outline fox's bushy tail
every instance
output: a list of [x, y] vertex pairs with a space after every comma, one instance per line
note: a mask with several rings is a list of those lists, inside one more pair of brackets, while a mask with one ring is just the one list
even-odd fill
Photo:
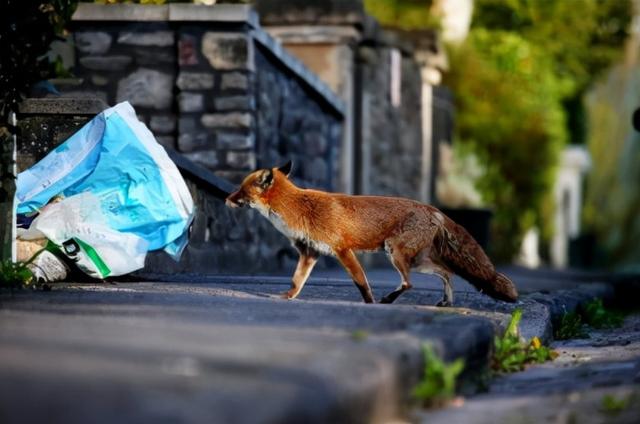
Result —
[[518, 292], [513, 282], [505, 275], [496, 271], [494, 266], [481, 247], [465, 229], [452, 221], [449, 221], [438, 234], [435, 241], [441, 260], [455, 273], [469, 282], [480, 291], [496, 299], [514, 303], [518, 297]]
[[[495, 279], [482, 289], [487, 294], [494, 298], [509, 302], [516, 302], [518, 297], [518, 292], [513, 282], [508, 277], [501, 273], [496, 272]], [[480, 288], [476, 284], [476, 288]]]

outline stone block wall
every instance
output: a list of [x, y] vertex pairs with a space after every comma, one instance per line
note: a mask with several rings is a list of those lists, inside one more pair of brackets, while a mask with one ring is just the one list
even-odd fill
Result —
[[342, 126], [341, 120], [327, 118], [320, 103], [314, 101], [307, 88], [288, 75], [275, 63], [269, 60], [269, 52], [260, 46], [256, 52], [256, 61], [259, 70], [256, 83], [257, 101], [257, 131], [259, 139], [258, 156], [265, 164], [281, 164], [290, 159], [294, 162], [293, 178], [300, 185], [308, 187], [316, 187], [331, 191], [336, 189], [338, 176], [337, 162]]
[[[339, 99], [308, 70], [286, 52], [258, 26], [255, 14], [246, 6], [219, 6], [169, 5], [145, 9], [137, 5], [104, 6], [80, 4], [74, 20], [73, 34], [76, 52], [75, 75], [82, 79], [81, 84], [65, 89], [65, 96], [97, 96], [111, 105], [128, 99], [161, 144], [176, 151], [205, 172], [236, 184], [249, 172], [259, 167], [279, 166], [291, 158], [294, 162], [294, 181], [303, 186], [334, 190], [337, 179], [336, 163], [339, 153], [344, 107]], [[160, 254], [150, 256], [147, 269], [156, 271], [221, 272], [237, 271], [254, 272], [274, 271], [289, 263], [294, 253], [287, 240], [263, 218], [250, 210], [227, 210], [221, 199], [211, 194], [201, 178], [188, 180], [198, 209], [187, 251], [181, 264], [174, 264]], [[139, 21], [129, 21], [127, 16], [135, 16]]]
[[[424, 88], [421, 73], [425, 60], [420, 65], [418, 51], [426, 40], [431, 43], [426, 46], [432, 51], [433, 36], [431, 32], [410, 37], [409, 33], [384, 29], [365, 11], [361, 0], [257, 0], [256, 4], [266, 29], [340, 94], [349, 109], [341, 153], [342, 189], [358, 194], [397, 195], [423, 201], [429, 200], [429, 180], [431, 168], [431, 145], [430, 120], [425, 119], [424, 126], [422, 120], [430, 111], [431, 105], [422, 106]], [[392, 88], [392, 79], [395, 88], [400, 87], [400, 97]]]
[[133, 104], [139, 116], [152, 130], [160, 143], [172, 146], [175, 142], [176, 116], [173, 102], [174, 98], [174, 83], [176, 76], [175, 34], [166, 23], [112, 23], [100, 25], [79, 24], [73, 34], [76, 53], [76, 64], [72, 72], [83, 80], [81, 84], [65, 90], [65, 96], [80, 96], [89, 94], [103, 100], [111, 106], [126, 99]]
[[[307, 186], [334, 189], [336, 170], [334, 164], [341, 134], [343, 112], [341, 102], [307, 70], [281, 48], [251, 19], [235, 22], [215, 22], [215, 7], [201, 7], [190, 5], [170, 5], [167, 20], [146, 22], [99, 21], [81, 13], [83, 18], [74, 23], [74, 34], [77, 56], [74, 72], [83, 82], [66, 93], [72, 95], [92, 94], [111, 104], [126, 100], [132, 103], [141, 118], [152, 130], [161, 144], [174, 148], [191, 160], [234, 182], [239, 182], [245, 174], [259, 166], [275, 166], [292, 158], [296, 164], [295, 178]], [[188, 21], [189, 16], [206, 10], [212, 20]], [[171, 20], [173, 8], [192, 13], [182, 13], [179, 20]], [[101, 10], [93, 4], [92, 10]]]
[[179, 115], [177, 149], [193, 161], [215, 171], [217, 175], [237, 181], [248, 171], [257, 167], [255, 110], [256, 106], [254, 85], [256, 69], [254, 63], [253, 43], [247, 32], [214, 32], [202, 27], [189, 26], [179, 29], [178, 42], [179, 71], [176, 83], [177, 94], [176, 98]]
[[420, 188], [422, 148], [421, 109], [421, 93], [422, 85], [419, 66], [412, 57], [402, 56], [400, 63], [400, 95], [401, 101], [398, 107], [391, 102], [391, 48], [382, 46], [370, 47], [360, 47], [358, 52], [362, 71], [362, 132], [363, 154], [362, 159], [365, 171], [362, 176], [362, 191], [366, 193], [407, 197], [420, 200]]
[[87, 99], [83, 100], [75, 98], [52, 99], [48, 98], [27, 98], [21, 102], [17, 119], [20, 135], [17, 140], [17, 168], [18, 172], [24, 171], [43, 158], [53, 149], [63, 142], [76, 132], [96, 115], [108, 106], [100, 99]]

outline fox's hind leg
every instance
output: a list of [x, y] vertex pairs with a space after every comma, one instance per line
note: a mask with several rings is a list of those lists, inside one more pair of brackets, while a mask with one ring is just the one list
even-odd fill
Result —
[[388, 253], [392, 263], [395, 268], [399, 273], [401, 277], [401, 283], [394, 291], [389, 293], [381, 299], [380, 303], [389, 304], [393, 302], [404, 292], [412, 287], [409, 280], [410, 270], [410, 265], [401, 250], [397, 248], [391, 242], [385, 243], [385, 249]]
[[441, 307], [448, 307], [453, 306], [453, 290], [449, 274], [445, 272], [436, 272], [435, 274], [442, 280], [444, 288], [444, 293], [443, 298], [435, 305]]
[[443, 297], [440, 301], [437, 302], [435, 306], [446, 307], [453, 305], [453, 288], [450, 279], [451, 273], [440, 265], [433, 262], [430, 258], [430, 250], [426, 250], [421, 252], [416, 261], [418, 263], [415, 267], [417, 271], [422, 273], [436, 275], [442, 280], [444, 292]]

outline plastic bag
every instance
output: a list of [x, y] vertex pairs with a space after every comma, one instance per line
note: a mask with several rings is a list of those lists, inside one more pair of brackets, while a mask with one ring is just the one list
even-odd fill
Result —
[[[19, 214], [40, 213], [23, 236], [32, 237], [39, 232], [43, 234], [74, 260], [90, 275], [101, 277], [120, 275], [142, 268], [147, 251], [163, 249], [177, 261], [188, 241], [187, 232], [193, 218], [193, 202], [187, 186], [175, 165], [144, 124], [138, 121], [135, 111], [127, 101], [102, 112], [65, 142], [32, 167], [18, 175], [16, 194]], [[56, 203], [46, 204], [59, 195], [62, 200]]]

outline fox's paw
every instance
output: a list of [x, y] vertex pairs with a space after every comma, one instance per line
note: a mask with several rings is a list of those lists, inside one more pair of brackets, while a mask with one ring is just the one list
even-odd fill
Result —
[[385, 296], [381, 298], [379, 303], [382, 304], [391, 304], [396, 299], [386, 296]]
[[435, 306], [438, 307], [452, 307], [453, 305], [453, 303], [452, 302], [448, 300], [443, 299], [439, 301], [438, 301]]
[[288, 292], [281, 293], [279, 297], [283, 299], [289, 300], [293, 300], [296, 297], [294, 293], [291, 293], [291, 291], [286, 291]]

